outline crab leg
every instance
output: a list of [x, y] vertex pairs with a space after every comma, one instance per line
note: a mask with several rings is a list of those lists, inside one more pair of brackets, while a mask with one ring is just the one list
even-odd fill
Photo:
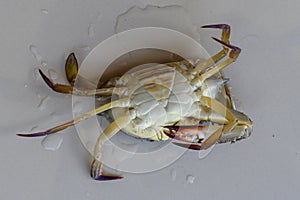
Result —
[[53, 90], [60, 93], [72, 94], [80, 96], [108, 96], [112, 95], [112, 94], [115, 89], [114, 87], [97, 89], [83, 90], [77, 89], [76, 87], [62, 84], [59, 84], [53, 83], [40, 69], [39, 72], [41, 75], [46, 84]]
[[93, 110], [83, 114], [77, 117], [70, 121], [65, 123], [58, 126], [56, 126], [45, 131], [35, 133], [27, 134], [17, 134], [17, 136], [28, 137], [36, 137], [50, 135], [65, 129], [76, 124], [77, 123], [83, 120], [87, 119], [100, 113], [110, 109], [114, 107], [127, 107], [129, 104], [129, 100], [126, 98], [118, 100], [106, 104], [97, 108]]
[[132, 117], [130, 116], [125, 116], [127, 117], [122, 117], [117, 119], [106, 127], [106, 128], [103, 132], [98, 138], [95, 145], [94, 150], [94, 160], [92, 161], [91, 168], [91, 176], [93, 179], [102, 181], [105, 180], [109, 180], [120, 179], [124, 177], [118, 176], [108, 175], [103, 172], [102, 165], [100, 149], [99, 147], [106, 141], [110, 139], [113, 136], [121, 129], [125, 127], [131, 121]]
[[211, 69], [200, 75], [199, 79], [203, 81], [209, 78], [215, 74], [219, 72], [224, 68], [234, 62], [235, 62], [239, 55], [241, 51], [241, 49], [240, 48], [226, 43], [216, 38], [212, 38], [215, 40], [225, 46], [231, 49], [231, 50], [229, 53], [229, 58], [228, 58], [224, 61], [220, 63]]
[[68, 57], [65, 64], [65, 71], [67, 79], [70, 84], [70, 85], [59, 84], [53, 83], [53, 81], [48, 78], [40, 69], [39, 72], [41, 76], [47, 85], [53, 90], [60, 93], [72, 94], [80, 96], [111, 96], [114, 90], [114, 93], [117, 89], [118, 91], [123, 89], [121, 88], [116, 89], [113, 87], [109, 87], [98, 89], [86, 89], [84, 90], [78, 89], [74, 86], [75, 82], [78, 72], [78, 63], [74, 53], [71, 53]]
[[229, 58], [228, 58], [207, 71], [206, 71], [202, 74], [195, 77], [191, 82], [191, 84], [199, 87], [202, 85], [205, 80], [216, 74], [229, 65], [234, 62], [235, 62], [239, 55], [241, 51], [242, 50], [238, 47], [228, 44], [227, 44], [220, 40], [215, 38], [212, 38], [215, 40], [225, 46], [231, 49], [230, 53], [229, 54]]
[[[223, 49], [213, 56], [204, 62], [199, 63], [193, 70], [195, 72], [201, 72], [205, 70], [219, 61], [226, 56], [229, 50], [226, 46], [223, 46]], [[230, 26], [227, 24], [216, 24], [212, 25], [205, 25], [200, 28], [213, 28], [220, 29], [222, 30], [222, 34], [221, 39], [224, 43], [229, 44], [230, 30]]]

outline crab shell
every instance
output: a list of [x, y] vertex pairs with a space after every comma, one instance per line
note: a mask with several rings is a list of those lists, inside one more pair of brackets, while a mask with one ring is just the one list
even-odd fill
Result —
[[[222, 116], [202, 105], [200, 99], [202, 95], [216, 99], [231, 108], [238, 118], [243, 118], [248, 121], [248, 117], [234, 109], [234, 105], [231, 99], [226, 83], [229, 79], [224, 79], [221, 74], [212, 77], [206, 80], [199, 86], [190, 82], [194, 79], [196, 74], [190, 73], [189, 69], [193, 68], [193, 66], [197, 65], [197, 61], [185, 61], [162, 64], [143, 65], [133, 71], [127, 73], [118, 79], [112, 79], [115, 83], [115, 89], [113, 97], [118, 99], [127, 98], [131, 99], [129, 107], [118, 107], [112, 108], [108, 117], [110, 121], [121, 116], [127, 115], [132, 119], [130, 123], [121, 130], [128, 134], [140, 138], [152, 140], [166, 140], [171, 139], [164, 132], [166, 126], [196, 126], [203, 122], [210, 122], [210, 118], [225, 120]], [[238, 126], [222, 137], [218, 141], [219, 143], [228, 142], [232, 142], [249, 136], [252, 130], [247, 126]], [[207, 137], [211, 133], [208, 129], [215, 130], [211, 125], [202, 131], [194, 134], [185, 136], [188, 142], [198, 141]], [[117, 88], [126, 88], [124, 91]]]

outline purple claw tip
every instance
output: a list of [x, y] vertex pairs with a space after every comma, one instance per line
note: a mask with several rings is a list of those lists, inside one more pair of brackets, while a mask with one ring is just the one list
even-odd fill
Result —
[[17, 136], [24, 137], [39, 137], [48, 135], [48, 133], [46, 132], [37, 132], [39, 133], [25, 134], [16, 134]]
[[51, 80], [43, 73], [41, 69], [39, 69], [39, 72], [43, 79], [50, 88], [53, 88], [54, 86]]
[[116, 180], [121, 179], [124, 177], [118, 176], [112, 176], [100, 175], [102, 176], [94, 177], [93, 178], [94, 180], [99, 181], [105, 181]]
[[210, 28], [225, 29], [230, 29], [230, 25], [226, 24], [214, 24], [212, 25], [205, 25], [200, 27], [203, 28]]

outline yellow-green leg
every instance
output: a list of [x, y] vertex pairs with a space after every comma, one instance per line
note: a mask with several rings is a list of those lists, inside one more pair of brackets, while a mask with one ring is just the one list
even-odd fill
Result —
[[78, 63], [74, 53], [71, 53], [68, 57], [65, 64], [65, 71], [67, 79], [70, 84], [71, 85], [59, 84], [55, 83], [50, 79], [40, 70], [39, 71], [40, 74], [43, 79], [48, 86], [53, 90], [60, 93], [71, 94], [77, 95], [80, 96], [110, 96], [114, 93], [112, 92], [117, 92], [122, 89], [122, 88], [115, 89], [114, 86], [102, 88], [98, 89], [99, 88], [93, 89], [79, 89], [74, 86], [76, 78], [78, 74]]
[[241, 51], [242, 50], [238, 47], [228, 44], [227, 44], [220, 40], [215, 38], [213, 38], [213, 39], [230, 49], [231, 49], [229, 53], [229, 57], [225, 60], [218, 64], [214, 67], [205, 72], [200, 75], [196, 76], [192, 81], [191, 84], [200, 87], [206, 79], [210, 78], [211, 77], [216, 74], [229, 65], [234, 62], [235, 62], [239, 55]]
[[[226, 46], [223, 46], [223, 49], [221, 50], [210, 58], [205, 61], [198, 64], [193, 70], [193, 72], [201, 72], [207, 69], [212, 66], [226, 56], [229, 50]], [[227, 44], [230, 44], [229, 40], [231, 27], [227, 24], [215, 24], [213, 25], [205, 25], [200, 28], [211, 28], [220, 29], [222, 30], [221, 41], [222, 41]]]
[[114, 107], [128, 107], [130, 103], [129, 100], [130, 99], [125, 98], [123, 99], [117, 100], [106, 104], [97, 108], [93, 110], [83, 114], [77, 117], [70, 121], [65, 123], [58, 126], [56, 126], [45, 131], [35, 133], [27, 134], [17, 134], [18, 136], [27, 137], [36, 137], [50, 135], [65, 129], [76, 124], [77, 123], [81, 121], [89, 118], [105, 111], [110, 109]]
[[108, 180], [121, 179], [122, 177], [121, 176], [117, 176], [105, 174], [105, 173], [102, 168], [101, 154], [101, 150], [100, 149], [102, 144], [103, 144], [113, 136], [120, 130], [129, 124], [133, 116], [128, 116], [119, 118], [106, 127], [102, 134], [99, 136], [96, 142], [94, 149], [94, 158], [91, 165], [91, 177], [96, 180], [101, 180], [99, 181]]
[[[48, 78], [40, 69], [39, 71], [43, 79], [48, 86], [53, 90], [60, 93], [71, 94], [81, 96], [110, 96], [114, 93], [112, 92], [116, 89], [113, 87], [96, 89], [79, 89], [71, 85], [68, 85], [53, 83], [53, 81]], [[122, 88], [118, 88], [119, 91]]]

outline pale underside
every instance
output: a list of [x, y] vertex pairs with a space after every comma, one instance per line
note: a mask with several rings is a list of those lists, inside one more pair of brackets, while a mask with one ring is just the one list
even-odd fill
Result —
[[[136, 116], [131, 120], [129, 124], [121, 129], [126, 133], [139, 138], [146, 138], [152, 140], [169, 140], [168, 136], [164, 134], [164, 126], [178, 125], [182, 126], [197, 125], [204, 122], [214, 115], [214, 119], [220, 117], [220, 121], [224, 121], [224, 117], [212, 111], [206, 107], [201, 105], [200, 99], [202, 95], [216, 99], [225, 105], [228, 104], [229, 108], [232, 108], [231, 99], [221, 74], [216, 75], [208, 79], [199, 87], [191, 84], [191, 80], [195, 78], [195, 74], [190, 73], [188, 69], [192, 68], [198, 63], [195, 61], [183, 61], [150, 66], [138, 71], [126, 74], [116, 81], [116, 88], [115, 93], [119, 99], [130, 97], [131, 106], [127, 107], [119, 107], [113, 108], [110, 112], [110, 118], [116, 119], [121, 116], [128, 115]], [[195, 140], [203, 139], [210, 133], [205, 131], [195, 136]], [[117, 88], [129, 88], [120, 92]]]

